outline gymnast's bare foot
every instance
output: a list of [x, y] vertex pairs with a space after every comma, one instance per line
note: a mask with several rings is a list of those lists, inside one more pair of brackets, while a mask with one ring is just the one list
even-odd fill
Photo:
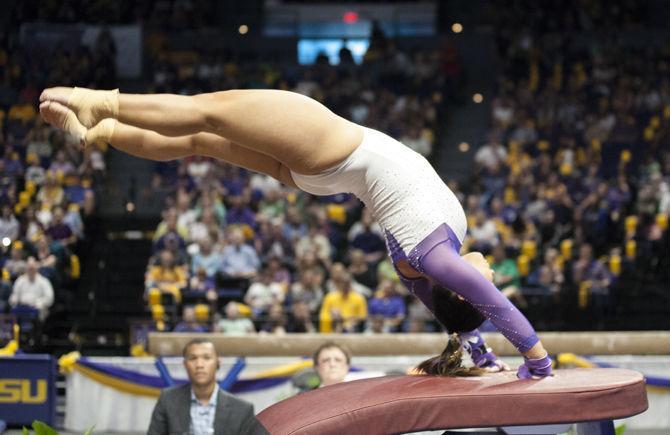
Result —
[[93, 90], [85, 88], [53, 87], [44, 90], [40, 96], [40, 102], [43, 103], [49, 101], [56, 102], [67, 108], [71, 109], [84, 127], [89, 128], [93, 127], [105, 118], [115, 118], [118, 113], [118, 89], [109, 91], [105, 90]]
[[48, 100], [40, 103], [40, 113], [45, 122], [71, 134], [80, 141], [80, 144], [83, 148], [92, 143], [101, 142], [109, 142], [113, 133], [116, 124], [116, 120], [111, 118], [104, 119], [93, 127], [88, 129], [81, 124], [74, 112], [63, 105], [55, 101]]

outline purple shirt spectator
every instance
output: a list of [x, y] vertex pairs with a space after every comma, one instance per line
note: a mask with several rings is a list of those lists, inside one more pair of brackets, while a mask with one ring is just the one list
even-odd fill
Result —
[[68, 175], [77, 172], [75, 166], [69, 161], [66, 158], [64, 151], [61, 150], [56, 153], [55, 159], [49, 167], [49, 171], [56, 173], [60, 172], [65, 175]]
[[5, 161], [5, 172], [9, 175], [15, 177], [23, 172], [23, 167], [20, 160], [15, 159], [11, 158], [7, 158], [3, 161]]
[[254, 229], [256, 222], [256, 218], [254, 212], [250, 208], [245, 206], [246, 207], [237, 207], [231, 208], [227, 211], [226, 218], [228, 225], [239, 224], [245, 224]]
[[62, 240], [67, 239], [73, 235], [72, 231], [68, 225], [64, 223], [54, 224], [49, 227], [46, 232], [54, 240], [58, 240], [58, 241]]
[[74, 185], [65, 187], [65, 194], [68, 202], [75, 203], [81, 205], [83, 204], [86, 192], [91, 189], [85, 188], [79, 184]]

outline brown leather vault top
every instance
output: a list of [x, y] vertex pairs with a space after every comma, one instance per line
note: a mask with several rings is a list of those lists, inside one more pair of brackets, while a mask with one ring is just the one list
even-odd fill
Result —
[[289, 398], [264, 410], [258, 417], [262, 424], [273, 434], [390, 434], [435, 429], [475, 428], [480, 427], [566, 423], [622, 418], [641, 413], [648, 408], [644, 378], [639, 372], [621, 369], [566, 369], [555, 371], [553, 377], [536, 380], [518, 380], [513, 372], [490, 374], [481, 377], [455, 378], [428, 376], [390, 376], [343, 383], [315, 390]]

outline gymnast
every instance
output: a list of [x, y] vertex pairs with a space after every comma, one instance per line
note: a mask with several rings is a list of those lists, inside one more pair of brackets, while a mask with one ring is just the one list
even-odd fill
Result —
[[335, 114], [315, 100], [293, 92], [274, 90], [233, 90], [189, 96], [166, 94], [133, 94], [77, 88], [56, 87], [44, 90], [40, 97], [40, 112], [45, 121], [74, 135], [85, 145], [103, 141], [131, 155], [154, 160], [168, 160], [194, 155], [204, 155], [271, 176], [285, 184], [315, 195], [328, 195], [345, 192], [354, 194], [369, 208], [384, 231], [390, 255], [402, 281], [433, 313], [449, 332], [464, 333], [463, 346], [473, 354], [475, 364], [497, 370], [505, 367], [485, 346], [476, 330], [485, 316], [524, 355], [524, 361], [516, 374], [521, 378], [539, 378], [551, 375], [551, 361], [529, 321], [479, 270], [488, 268], [481, 254], [472, 254], [464, 260], [459, 253], [467, 228], [465, 213], [457, 198], [441, 179], [425, 158], [381, 132], [355, 124]]

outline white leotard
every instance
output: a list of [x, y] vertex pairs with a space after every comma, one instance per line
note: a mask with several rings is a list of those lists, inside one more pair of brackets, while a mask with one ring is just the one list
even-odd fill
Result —
[[397, 240], [406, 255], [421, 241], [440, 225], [446, 223], [462, 243], [467, 229], [467, 222], [463, 208], [454, 193], [450, 190], [425, 158], [396, 140], [376, 130], [364, 128], [364, 137], [358, 148], [343, 162], [316, 175], [305, 175], [292, 172], [292, 176], [298, 187], [307, 192], [317, 195], [328, 195], [346, 192], [354, 194], [371, 210], [377, 222]]

